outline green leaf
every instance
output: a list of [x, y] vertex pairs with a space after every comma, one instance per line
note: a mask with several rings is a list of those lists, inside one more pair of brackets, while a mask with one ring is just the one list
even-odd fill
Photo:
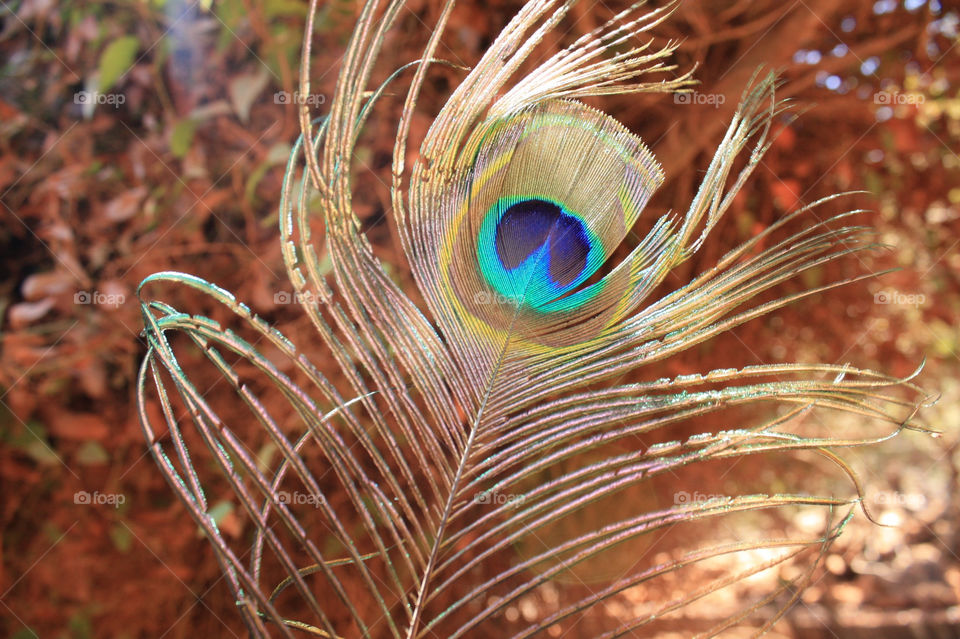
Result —
[[228, 501], [220, 501], [211, 508], [208, 512], [209, 516], [213, 519], [215, 523], [220, 524], [226, 516], [233, 511], [233, 504]]
[[261, 472], [267, 472], [272, 466], [272, 461], [279, 449], [275, 442], [270, 441], [263, 445], [257, 455], [257, 465]]
[[269, 82], [269, 73], [266, 68], [262, 68], [256, 73], [239, 75], [232, 79], [228, 86], [228, 92], [232, 106], [241, 121], [245, 123], [249, 121], [249, 114], [253, 103]]
[[289, 16], [298, 17], [305, 17], [307, 14], [307, 5], [295, 0], [267, 0], [264, 6], [265, 19], [268, 19]]
[[259, 183], [270, 168], [284, 164], [289, 156], [291, 147], [288, 143], [280, 142], [271, 147], [265, 160], [252, 171], [245, 187], [245, 200], [251, 203], [254, 201], [255, 191]]
[[89, 441], [80, 446], [76, 454], [76, 461], [81, 465], [88, 466], [106, 464], [109, 460], [109, 455], [102, 445], [94, 441]]
[[175, 157], [182, 159], [188, 152], [193, 140], [195, 134], [197, 122], [190, 118], [179, 121], [175, 126], [171, 135], [170, 148]]
[[60, 459], [50, 446], [46, 429], [41, 423], [31, 421], [26, 426], [26, 432], [22, 433], [14, 438], [13, 445], [22, 450], [34, 460], [38, 463], [46, 465], [54, 465], [60, 463]]
[[140, 44], [137, 36], [124, 36], [113, 41], [101, 54], [99, 65], [99, 91], [106, 92], [125, 74], [129, 71], [135, 60], [135, 56]]
[[132, 544], [132, 533], [125, 525], [116, 525], [111, 529], [109, 534], [114, 545], [120, 552], [126, 553], [130, 548]]
[[70, 619], [68, 623], [71, 631], [71, 636], [75, 639], [88, 639], [94, 637], [93, 629], [91, 621], [87, 613], [83, 611], [74, 614]]

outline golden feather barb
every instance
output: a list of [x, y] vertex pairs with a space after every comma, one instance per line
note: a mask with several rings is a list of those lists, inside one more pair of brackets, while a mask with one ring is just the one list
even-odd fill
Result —
[[[236, 314], [250, 338], [141, 295], [149, 349], [140, 372], [141, 421], [157, 462], [212, 544], [251, 635], [343, 637], [526, 637], [575, 627], [574, 636], [620, 636], [665, 618], [749, 576], [806, 556], [805, 568], [702, 634], [711, 637], [734, 625], [753, 625], [760, 635], [778, 619], [849, 516], [833, 512], [857, 501], [825, 494], [750, 494], [661, 504], [656, 487], [692, 469], [747, 457], [809, 451], [838, 465], [862, 492], [854, 473], [832, 450], [885, 440], [910, 425], [919, 401], [899, 399], [896, 391], [921, 392], [906, 381], [843, 365], [779, 364], [626, 384], [623, 375], [689, 348], [752, 318], [842, 282], [751, 307], [750, 299], [807, 269], [870, 247], [868, 230], [819, 222], [766, 249], [759, 244], [808, 209], [796, 212], [723, 257], [717, 265], [659, 299], [651, 296], [673, 269], [697, 251], [769, 146], [771, 118], [779, 112], [771, 74], [749, 86], [687, 212], [658, 220], [623, 261], [594, 276], [623, 241], [662, 180], [660, 165], [639, 139], [610, 117], [576, 102], [577, 98], [617, 93], [685, 90], [690, 76], [641, 83], [646, 74], [668, 72], [674, 46], [634, 45], [636, 37], [670, 15], [673, 5], [643, 14], [637, 4], [520, 76], [532, 53], [567, 14], [574, 2], [527, 2], [458, 85], [426, 132], [408, 177], [405, 168], [412, 116], [454, 3], [447, 3], [418, 63], [407, 91], [393, 155], [392, 201], [398, 237], [426, 309], [419, 309], [373, 254], [353, 210], [351, 166], [360, 131], [387, 86], [369, 87], [376, 61], [403, 2], [368, 1], [343, 60], [329, 114], [315, 123], [302, 105], [303, 134], [289, 162], [280, 213], [283, 256], [297, 298], [320, 338], [330, 364], [317, 368], [306, 353], [223, 289], [191, 275], [169, 272], [154, 274], [140, 287], [163, 281], [196, 289]], [[250, 409], [256, 428], [226, 422], [181, 366], [169, 335], [183, 333]], [[754, 517], [781, 508], [822, 508], [827, 522], [822, 532], [771, 538]], [[661, 430], [681, 422], [766, 402], [782, 409], [736, 413], [736, 428], [665, 442]], [[794, 432], [819, 411], [835, 411], [890, 425], [886, 434]], [[216, 500], [226, 500], [254, 530], [252, 545], [232, 544], [218, 525]], [[630, 592], [643, 594], [643, 604], [601, 626], [579, 626], [598, 605]], [[728, 539], [701, 536], [740, 516], [749, 524]], [[303, 54], [301, 94], [308, 95], [313, 2]], [[151, 380], [169, 436], [154, 429], [147, 389]], [[652, 558], [645, 555], [668, 532], [680, 541]], [[321, 242], [310, 237], [310, 215], [324, 219]], [[656, 601], [655, 592], [681, 592]]]

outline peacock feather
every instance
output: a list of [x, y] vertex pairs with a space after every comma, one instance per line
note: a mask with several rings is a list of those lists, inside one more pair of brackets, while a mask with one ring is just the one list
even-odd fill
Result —
[[[645, 221], [644, 209], [665, 178], [657, 160], [640, 139], [611, 117], [578, 101], [588, 96], [690, 90], [690, 74], [671, 75], [675, 42], [659, 49], [636, 40], [671, 13], [673, 5], [644, 13], [636, 5], [537, 65], [530, 55], [563, 20], [574, 1], [532, 0], [525, 5], [456, 86], [412, 154], [411, 126], [425, 80], [440, 61], [436, 53], [454, 2], [446, 2], [420, 59], [373, 86], [386, 35], [402, 12], [403, 0], [367, 0], [345, 55], [328, 113], [318, 120], [301, 105], [302, 135], [289, 158], [280, 210], [282, 252], [291, 284], [318, 343], [296, 345], [229, 293], [195, 276], [165, 271], [145, 279], [140, 292], [149, 348], [140, 373], [139, 411], [152, 453], [173, 488], [210, 541], [251, 636], [397, 637], [598, 636], [625, 636], [764, 571], [795, 560], [802, 567], [728, 619], [700, 630], [707, 637], [744, 624], [762, 635], [787, 608], [859, 500], [861, 484], [837, 451], [890, 438], [913, 424], [921, 392], [908, 381], [845, 365], [778, 363], [651, 380], [636, 373], [762, 314], [859, 277], [757, 304], [756, 296], [809, 269], [873, 247], [868, 228], [841, 225], [853, 211], [815, 222], [777, 242], [775, 234], [825, 202], [795, 212], [722, 257], [715, 266], [663, 294], [668, 275], [700, 249], [769, 146], [775, 117], [784, 112], [772, 74], [759, 74], [746, 90], [688, 210]], [[362, 130], [378, 101], [402, 77], [409, 77], [391, 163], [392, 219], [416, 289], [417, 303], [374, 254], [353, 208], [353, 160]], [[665, 502], [657, 490], [694, 468], [719, 487], [713, 465], [753, 458], [777, 460], [805, 455], [827, 459], [854, 481], [855, 497], [773, 486], [768, 492]], [[193, 289], [231, 312], [243, 328], [236, 330], [145, 296], [159, 282]], [[813, 533], [773, 537], [758, 523], [760, 514], [806, 507], [822, 512], [823, 528]], [[177, 351], [191, 346], [223, 376], [219, 393], [200, 393]], [[627, 593], [641, 593], [644, 603], [599, 631], [576, 625]], [[251, 417], [238, 423], [222, 419], [214, 398], [229, 386]], [[226, 499], [253, 533], [224, 534], [217, 512]], [[310, 94], [311, 17], [303, 51], [300, 92]], [[732, 414], [725, 427], [690, 435], [683, 425]], [[732, 536], [717, 535], [729, 521], [747, 522]], [[649, 230], [639, 241], [631, 234], [639, 219]], [[310, 222], [320, 216], [323, 234], [315, 239]]]

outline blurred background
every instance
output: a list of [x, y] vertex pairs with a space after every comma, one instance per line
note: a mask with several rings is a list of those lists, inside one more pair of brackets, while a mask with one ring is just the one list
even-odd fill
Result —
[[[284, 164], [298, 132], [294, 97], [307, 4], [299, 0], [138, 0], [109, 3], [0, 0], [0, 637], [146, 637], [245, 636], [213, 554], [147, 454], [135, 407], [136, 375], [144, 348], [136, 286], [159, 269], [191, 272], [221, 286], [308, 344], [309, 324], [279, 292], [288, 290], [277, 233], [277, 207]], [[667, 364], [658, 373], [672, 375], [766, 362], [817, 361], [852, 364], [906, 377], [925, 361], [918, 383], [942, 397], [921, 415], [926, 425], [945, 432], [939, 439], [912, 432], [852, 456], [882, 528], [858, 515], [827, 557], [809, 589], [772, 637], [957, 637], [960, 560], [957, 444], [960, 403], [960, 10], [944, 0], [707, 0], [682, 2], [673, 19], [653, 30], [658, 42], [683, 40], [675, 59], [681, 72], [696, 64], [697, 88], [692, 94], [627, 96], [593, 101], [645, 139], [664, 167], [668, 180], [650, 207], [650, 216], [686, 208], [741, 95], [758, 65], [778, 70], [800, 117], [785, 127], [730, 213], [701, 252], [676, 274], [682, 279], [701, 271], [726, 251], [799, 206], [838, 191], [863, 190], [844, 206], [870, 209], [864, 220], [890, 249], [813, 270], [777, 289], [778, 296], [864, 273], [900, 270], [818, 296], [758, 320]], [[402, 93], [389, 99], [368, 127], [356, 182], [356, 209], [376, 250], [406, 285], [412, 283], [392, 236], [386, 180]], [[350, 0], [321, 1], [314, 41], [312, 109], [324, 114], [360, 3]], [[520, 6], [516, 0], [459, 2], [440, 50], [446, 59], [470, 66]], [[385, 48], [393, 69], [419, 57], [439, 3], [410, 0]], [[625, 8], [621, 2], [581, 0], [547, 48], [563, 46]], [[459, 76], [443, 70], [428, 85], [413, 132], [421, 134]], [[243, 538], [245, 521], [225, 503], [218, 516], [225, 534]], [[610, 614], [629, 616], [633, 602], [624, 598]], [[691, 612], [721, 618], [723, 609]]]

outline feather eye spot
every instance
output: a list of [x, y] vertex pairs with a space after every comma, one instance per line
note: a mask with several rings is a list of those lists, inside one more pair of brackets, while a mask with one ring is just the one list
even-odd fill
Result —
[[496, 227], [495, 246], [499, 260], [505, 269], [512, 270], [518, 267], [540, 248], [552, 233], [552, 229], [563, 213], [561, 208], [553, 203], [538, 199], [525, 199], [511, 205], [503, 214]]
[[567, 214], [558, 204], [537, 198], [531, 198], [515, 202], [504, 211], [496, 227], [495, 246], [497, 257], [505, 270], [515, 270], [534, 254], [546, 248], [547, 265], [550, 278], [557, 286], [565, 287], [574, 282], [586, 267], [590, 244], [582, 222], [574, 216]]
[[576, 218], [563, 214], [557, 221], [552, 231], [549, 245], [550, 255], [550, 276], [552, 280], [565, 288], [576, 281], [586, 266], [590, 247], [582, 222]]

